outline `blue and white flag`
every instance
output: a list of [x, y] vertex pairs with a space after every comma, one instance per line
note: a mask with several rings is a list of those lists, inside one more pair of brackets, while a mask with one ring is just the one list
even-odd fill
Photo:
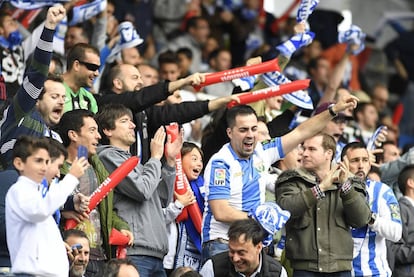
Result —
[[[68, 2], [70, 2], [70, 0], [22, 0], [10, 0], [10, 3], [15, 7], [20, 9], [29, 10], [36, 9], [49, 6], [52, 6], [57, 3]], [[0, 5], [1, 7], [1, 3], [4, 3], [1, 0]]]
[[73, 7], [73, 16], [68, 25], [71, 26], [75, 25], [82, 22], [86, 21], [93, 17], [97, 15], [106, 9], [107, 4], [107, 0], [95, 0], [95, 1], [78, 6]]
[[[312, 100], [306, 91], [301, 90], [290, 93], [282, 95], [284, 99], [301, 108], [306, 109], [313, 110], [313, 105]], [[273, 86], [277, 86], [283, 84], [290, 83], [291, 81], [281, 73], [277, 71], [272, 72], [267, 72], [261, 75], [262, 81], [269, 87]]]

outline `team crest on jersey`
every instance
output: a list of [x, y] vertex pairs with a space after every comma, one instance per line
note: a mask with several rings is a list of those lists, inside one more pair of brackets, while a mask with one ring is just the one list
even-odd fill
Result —
[[223, 186], [225, 185], [226, 173], [225, 169], [215, 169], [214, 172], [214, 182], [213, 182], [215, 186]]
[[261, 173], [267, 170], [264, 169], [266, 169], [264, 164], [261, 160], [260, 162], [256, 163], [254, 166], [257, 171]]
[[389, 205], [391, 212], [391, 216], [393, 220], [397, 220], [400, 221], [401, 219], [400, 213], [399, 206], [398, 204], [391, 204]]

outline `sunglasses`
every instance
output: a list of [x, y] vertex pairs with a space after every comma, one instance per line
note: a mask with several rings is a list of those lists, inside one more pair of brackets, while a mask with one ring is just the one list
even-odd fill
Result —
[[95, 71], [99, 69], [100, 67], [100, 66], [95, 64], [82, 61], [78, 60], [79, 63], [85, 66], [88, 70], [93, 71]]

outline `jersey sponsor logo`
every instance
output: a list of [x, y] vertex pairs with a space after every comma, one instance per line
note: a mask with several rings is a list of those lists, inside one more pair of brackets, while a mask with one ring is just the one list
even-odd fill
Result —
[[213, 182], [215, 186], [223, 186], [225, 185], [226, 173], [225, 169], [215, 169], [214, 172], [214, 182]]

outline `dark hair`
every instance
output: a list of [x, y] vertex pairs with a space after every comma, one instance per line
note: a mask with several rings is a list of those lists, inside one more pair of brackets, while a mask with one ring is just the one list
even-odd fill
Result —
[[67, 159], [68, 155], [68, 153], [66, 149], [63, 145], [63, 144], [56, 140], [52, 138], [44, 138], [48, 141], [49, 145], [49, 149], [48, 147], [49, 154], [51, 161], [53, 161], [59, 158], [61, 155], [64, 156], [64, 159]]
[[158, 58], [158, 66], [161, 67], [161, 65], [166, 64], [179, 64], [179, 60], [177, 54], [174, 52], [170, 50], [167, 50], [159, 55]]
[[228, 52], [230, 51], [224, 48], [217, 48], [210, 52], [210, 53], [207, 60], [209, 64], [212, 59], [216, 59], [222, 51], [223, 52]]
[[187, 58], [191, 60], [193, 57], [193, 53], [191, 49], [187, 47], [183, 47], [179, 48], [176, 52], [177, 56], [180, 54], [182, 54], [186, 56]]
[[255, 111], [251, 106], [245, 105], [238, 105], [228, 110], [226, 116], [227, 127], [231, 128], [234, 127], [236, 117], [240, 115], [250, 115], [252, 114], [256, 116], [257, 118], [257, 115]]
[[24, 162], [26, 162], [27, 158], [32, 155], [33, 155], [33, 153], [40, 149], [44, 149], [49, 152], [49, 147], [48, 140], [44, 138], [32, 137], [34, 136], [32, 136], [23, 135], [19, 137], [14, 145], [13, 150], [13, 159], [15, 158], [19, 158]]
[[[64, 81], [63, 80], [62, 76], [57, 74], [49, 73], [45, 81], [45, 82], [48, 81], [58, 82], [63, 84]], [[43, 87], [38, 98], [38, 100], [42, 100], [43, 97], [46, 91], [46, 89], [44, 85]]]
[[185, 27], [185, 31], [188, 32], [189, 32], [190, 27], [191, 28], [196, 28], [198, 25], [198, 21], [203, 20], [207, 20], [203, 17], [199, 16], [192, 16], [194, 17], [190, 17], [187, 21]]
[[101, 142], [103, 144], [109, 144], [109, 140], [102, 130], [106, 129], [109, 130], [113, 130], [116, 128], [115, 121], [124, 115], [128, 115], [132, 120], [133, 116], [130, 109], [121, 104], [116, 104], [112, 103], [110, 104], [106, 104], [101, 107], [100, 110], [96, 116], [96, 120], [99, 127], [99, 131], [102, 137]]
[[192, 268], [187, 266], [180, 266], [173, 270], [169, 276], [170, 277], [179, 277], [184, 276], [182, 275], [188, 272], [192, 271]]
[[[376, 160], [377, 162], [382, 163], [384, 162], [384, 152], [380, 153], [375, 154]], [[381, 149], [384, 149], [384, 146], [387, 145], [394, 145], [396, 146], [395, 142], [388, 140], [384, 142], [383, 142], [381, 146]]]
[[79, 133], [83, 125], [84, 127], [84, 118], [90, 117], [94, 119], [94, 115], [91, 111], [82, 109], [78, 109], [76, 110], [69, 111], [64, 113], [58, 125], [57, 126], [57, 130], [62, 140], [64, 146], [67, 147], [69, 146], [71, 141], [70, 140], [68, 134], [69, 131], [72, 130]]
[[250, 240], [252, 240], [253, 245], [256, 245], [262, 241], [265, 236], [265, 232], [259, 224], [258, 222], [251, 218], [247, 218], [249, 219], [238, 220], [234, 221], [230, 226], [228, 232], [228, 236], [230, 241], [238, 241], [241, 236], [244, 235], [244, 237], [245, 241]]
[[317, 69], [319, 65], [319, 61], [324, 60], [326, 60], [326, 58], [319, 56], [320, 57], [316, 57], [311, 59], [310, 60], [307, 66], [307, 71], [310, 76], [311, 74], [311, 70], [316, 69]]
[[58, 54], [54, 53], [52, 55], [51, 61], [54, 61], [55, 63], [55, 71], [51, 73], [54, 74], [59, 75], [63, 73], [63, 64], [61, 58]]
[[0, 27], [5, 27], [3, 26], [4, 22], [4, 21], [7, 16], [12, 17], [10, 13], [8, 12], [5, 11], [7, 10], [3, 10], [1, 11], [0, 12]]
[[195, 143], [189, 142], [186, 141], [185, 143], [184, 141], [181, 150], [181, 156], [183, 156], [190, 152], [194, 149], [197, 149], [203, 159], [203, 155], [204, 156], [202, 149], [197, 145]]
[[190, 271], [188, 271], [181, 275], [181, 277], [202, 277], [202, 275], [196, 271], [192, 270]]
[[89, 243], [89, 240], [85, 232], [81, 230], [77, 229], [68, 229], [70, 230], [65, 230], [62, 235], [63, 236], [63, 240], [66, 241], [69, 237], [73, 237], [84, 238], [88, 240]]
[[357, 107], [353, 110], [353, 119], [354, 117], [355, 121], [358, 121], [358, 119], [356, 115], [359, 113], [360, 113], [364, 112], [367, 106], [372, 106], [376, 109], [374, 104], [370, 102], [361, 102], [363, 103], [358, 103]]
[[398, 185], [401, 192], [401, 193], [405, 195], [406, 193], [406, 187], [407, 183], [410, 178], [414, 179], [414, 163], [403, 168], [399, 174], [398, 179]]
[[380, 178], [381, 176], [381, 172], [379, 168], [377, 167], [372, 166], [369, 171], [368, 174], [368, 175], [372, 173], [377, 174]]
[[106, 79], [107, 84], [107, 88], [112, 89], [113, 87], [113, 80], [114, 80], [120, 77], [122, 72], [121, 71], [121, 65], [117, 64], [110, 69], [107, 80]]
[[364, 142], [358, 141], [354, 141], [356, 142], [353, 142], [346, 144], [342, 150], [341, 155], [341, 160], [343, 160], [346, 154], [349, 149], [355, 150], [353, 149], [361, 149], [361, 148], [366, 150], [366, 146]]
[[112, 259], [108, 261], [105, 266], [104, 269], [103, 277], [117, 277], [119, 272], [121, 265], [127, 265], [132, 266], [138, 271], [136, 267], [132, 262], [130, 259]]
[[78, 60], [84, 61], [85, 60], [86, 52], [91, 52], [97, 55], [97, 56], [101, 56], [99, 50], [95, 47], [89, 44], [85, 43], [79, 43], [77, 44], [76, 44], [71, 48], [67, 54], [67, 71], [71, 70], [75, 61]]

